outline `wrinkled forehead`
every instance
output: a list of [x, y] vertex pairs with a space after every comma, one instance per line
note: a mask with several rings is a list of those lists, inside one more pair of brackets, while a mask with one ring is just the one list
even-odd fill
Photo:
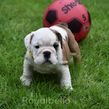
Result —
[[43, 44], [48, 45], [52, 44], [57, 41], [57, 38], [55, 34], [48, 28], [42, 28], [40, 29], [35, 32], [34, 31], [34, 35], [32, 41], [33, 46], [34, 45], [38, 44], [41, 45], [45, 45]]

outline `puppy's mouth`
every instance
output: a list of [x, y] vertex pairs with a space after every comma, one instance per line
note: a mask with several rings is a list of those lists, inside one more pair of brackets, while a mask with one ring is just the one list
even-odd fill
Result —
[[51, 64], [53, 63], [49, 60], [45, 60], [43, 64]]

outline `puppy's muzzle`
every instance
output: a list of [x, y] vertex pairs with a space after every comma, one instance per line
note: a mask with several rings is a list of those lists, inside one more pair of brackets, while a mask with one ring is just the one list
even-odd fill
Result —
[[49, 51], [45, 51], [44, 50], [43, 55], [46, 61], [48, 61], [51, 55], [51, 52]]

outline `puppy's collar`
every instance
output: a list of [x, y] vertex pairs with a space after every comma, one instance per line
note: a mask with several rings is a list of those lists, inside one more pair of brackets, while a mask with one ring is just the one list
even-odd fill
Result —
[[32, 53], [33, 52], [29, 51], [29, 55], [32, 57], [33, 57]]
[[33, 59], [33, 55], [31, 51], [28, 51], [27, 55], [31, 58]]

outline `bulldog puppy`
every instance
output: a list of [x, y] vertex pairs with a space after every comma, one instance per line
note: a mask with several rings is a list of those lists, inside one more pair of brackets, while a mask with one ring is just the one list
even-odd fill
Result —
[[24, 60], [23, 73], [19, 80], [21, 80], [23, 85], [27, 86], [31, 86], [30, 85], [32, 81], [32, 71], [34, 70], [40, 73], [58, 73], [60, 76], [61, 74], [60, 82], [61, 86], [63, 86], [67, 89], [73, 90], [71, 82], [71, 78], [68, 64], [69, 56], [72, 55], [76, 60], [78, 64], [80, 61], [80, 50], [78, 44], [75, 40], [74, 36], [70, 30], [68, 29], [66, 24], [62, 23], [63, 24], [56, 25], [54, 26], [41, 28], [37, 30], [32, 32], [25, 37], [24, 42], [27, 49], [27, 51]]

